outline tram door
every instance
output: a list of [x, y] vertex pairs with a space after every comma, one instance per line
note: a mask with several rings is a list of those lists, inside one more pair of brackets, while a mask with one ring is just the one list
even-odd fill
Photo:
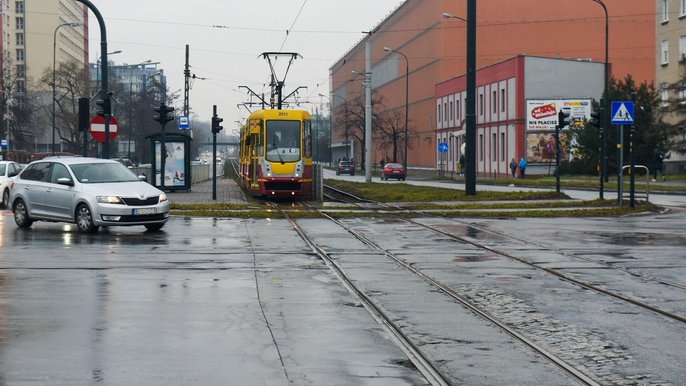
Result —
[[250, 180], [250, 184], [251, 188], [259, 188], [258, 175], [258, 169], [260, 157], [259, 156], [261, 145], [259, 142], [259, 134], [251, 134], [251, 163]]

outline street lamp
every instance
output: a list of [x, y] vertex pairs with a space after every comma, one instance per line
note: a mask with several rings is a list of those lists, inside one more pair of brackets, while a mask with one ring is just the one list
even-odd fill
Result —
[[602, 0], [591, 0], [603, 7], [605, 15], [605, 51], [604, 74], [604, 98], [601, 99], [601, 108], [603, 112], [602, 116], [599, 119], [600, 165], [601, 166], [599, 192], [599, 198], [603, 200], [604, 180], [607, 173], [606, 150], [604, 127], [606, 121], [605, 116], [608, 111], [606, 107], [609, 90], [609, 61], [608, 57], [609, 47], [609, 20], [607, 7]]
[[476, 195], [476, 101], [475, 97], [476, 87], [476, 6], [476, 0], [467, 0], [467, 17], [466, 19], [447, 13], [443, 13], [443, 17], [458, 19], [467, 23], [466, 72], [466, 112], [465, 116], [466, 120], [466, 126], [465, 189], [465, 195]]
[[[96, 82], [100, 80], [101, 78], [101, 66], [102, 56], [98, 58], [98, 60], [96, 62]], [[108, 55], [112, 55], [122, 53], [122, 51], [121, 50], [118, 50], [114, 51], [105, 53]]]
[[405, 137], [404, 152], [404, 168], [407, 174], [408, 145], [409, 140], [408, 131], [408, 123], [409, 101], [409, 61], [406, 55], [400, 51], [388, 47], [384, 47], [384, 51], [389, 52], [394, 52], [403, 56], [406, 62], [406, 73], [405, 75], [406, 79], [405, 102], [405, 122], [404, 133]]
[[55, 144], [56, 122], [56, 56], [56, 35], [59, 29], [66, 26], [77, 27], [83, 24], [79, 22], [72, 22], [70, 23], [64, 23], [57, 26], [54, 31], [53, 40], [53, 57], [52, 80], [52, 155], [55, 155]]

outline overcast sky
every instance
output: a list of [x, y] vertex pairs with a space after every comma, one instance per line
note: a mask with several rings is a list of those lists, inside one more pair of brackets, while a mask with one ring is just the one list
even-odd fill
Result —
[[[123, 51], [108, 58], [116, 64], [135, 64], [150, 59], [164, 69], [169, 89], [183, 96], [184, 79], [185, 45], [189, 44], [191, 73], [206, 80], [194, 79], [190, 93], [190, 107], [202, 120], [209, 121], [214, 103], [218, 106], [219, 115], [224, 118], [223, 126], [229, 132], [238, 125], [233, 121], [247, 118], [247, 110], [236, 105], [248, 100], [248, 95], [237, 86], [247, 86], [257, 92], [269, 92], [268, 83], [270, 71], [267, 61], [258, 56], [264, 51], [298, 52], [303, 58], [294, 62], [286, 79], [286, 94], [300, 86], [308, 86], [300, 94], [302, 100], [327, 104], [328, 99], [319, 97], [319, 93], [329, 95], [328, 69], [363, 37], [362, 31], [371, 30], [400, 4], [402, 0], [192, 0], [92, 0], [104, 18], [107, 29], [108, 52]], [[90, 12], [90, 61], [95, 62], [100, 54], [100, 31], [95, 17]], [[277, 76], [283, 77], [285, 61], [281, 60], [277, 68]], [[182, 97], [176, 107], [181, 108]], [[312, 105], [304, 105], [310, 111]]]

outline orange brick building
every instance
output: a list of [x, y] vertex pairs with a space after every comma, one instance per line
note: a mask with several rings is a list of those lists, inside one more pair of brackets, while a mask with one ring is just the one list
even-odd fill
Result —
[[[396, 9], [357, 44], [330, 68], [333, 111], [339, 111], [344, 103], [360, 97], [363, 78], [354, 73], [363, 74], [365, 70], [365, 42], [370, 41], [372, 62], [372, 92], [384, 98], [386, 108], [405, 114], [406, 63], [404, 57], [397, 53], [384, 51], [385, 46], [401, 52], [406, 56], [409, 67], [409, 135], [407, 163], [409, 167], [437, 168], [437, 156], [435, 84], [462, 75], [466, 72], [466, 23], [460, 20], [441, 17], [446, 12], [462, 18], [466, 16], [466, 0], [407, 0]], [[520, 55], [605, 62], [605, 14], [602, 7], [593, 0], [547, 0], [519, 0], [514, 2], [508, 1], [481, 1], [477, 3], [477, 69]], [[609, 59], [612, 77], [623, 78], [629, 73], [639, 82], [645, 81], [652, 83], [655, 77], [655, 2], [643, 0], [604, 0], [609, 13]], [[363, 144], [351, 134], [346, 144], [345, 123], [334, 113], [333, 120], [332, 151], [333, 159], [342, 158], [346, 153], [361, 161]], [[380, 141], [374, 140], [372, 164], [393, 153], [387, 146], [377, 146]], [[349, 127], [349, 134], [362, 128]], [[402, 150], [398, 161], [403, 161]]]

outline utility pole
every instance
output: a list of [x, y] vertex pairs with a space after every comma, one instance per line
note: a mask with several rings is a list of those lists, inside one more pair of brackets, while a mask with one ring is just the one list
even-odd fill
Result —
[[365, 178], [366, 182], [371, 182], [371, 169], [372, 147], [372, 94], [371, 90], [372, 86], [371, 50], [371, 43], [370, 41], [371, 31], [365, 43], [365, 78], [364, 82], [365, 86]]

